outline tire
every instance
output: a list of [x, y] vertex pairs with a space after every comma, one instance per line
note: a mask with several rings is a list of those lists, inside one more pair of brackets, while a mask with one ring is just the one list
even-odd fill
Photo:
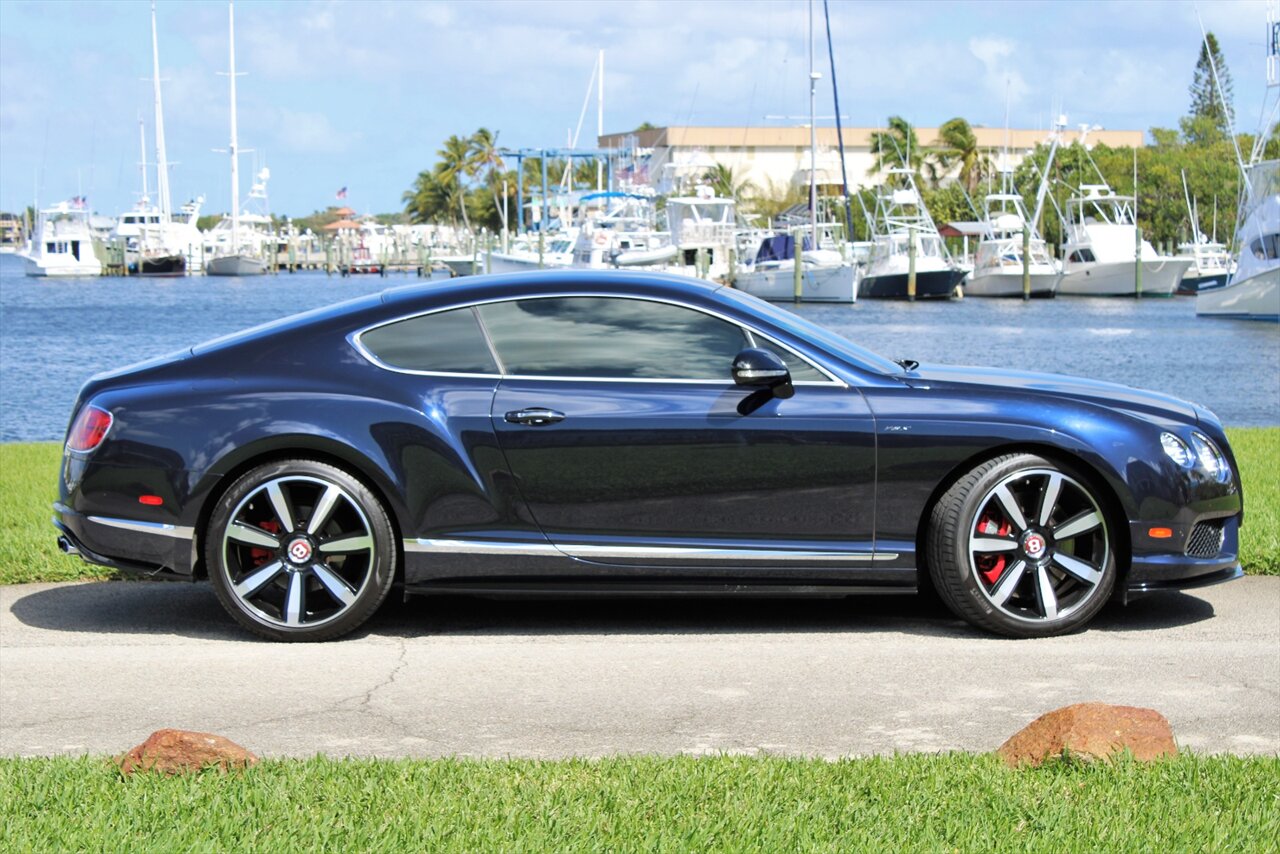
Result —
[[1089, 622], [1107, 602], [1116, 582], [1117, 573], [1111, 522], [1092, 480], [1062, 464], [1029, 454], [1012, 454], [985, 461], [958, 479], [932, 507], [926, 538], [926, 557], [933, 586], [951, 612], [973, 625], [1010, 638], [1046, 637], [1076, 631]]
[[331, 640], [351, 632], [373, 615], [391, 590], [398, 559], [397, 545], [388, 513], [374, 494], [358, 480], [341, 469], [314, 460], [292, 459], [260, 465], [238, 478], [217, 502], [204, 537], [206, 566], [217, 597], [229, 614], [247, 630], [272, 640], [298, 642]]

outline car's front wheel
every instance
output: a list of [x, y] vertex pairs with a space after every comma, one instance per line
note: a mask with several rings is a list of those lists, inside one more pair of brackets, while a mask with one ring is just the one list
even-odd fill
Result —
[[933, 507], [927, 534], [927, 558], [934, 587], [953, 612], [973, 625], [1012, 637], [1042, 637], [1070, 632], [1086, 624], [1105, 604], [1114, 587], [1117, 575], [1113, 538], [1103, 504], [1087, 479], [1059, 464], [1034, 455], [1014, 453], [982, 463], [957, 480]]
[[297, 459], [263, 464], [244, 474], [222, 495], [211, 517], [204, 543], [207, 570], [220, 602], [241, 625], [266, 638], [287, 641], [322, 641], [345, 635], [369, 619], [392, 587], [397, 556], [392, 525], [379, 500], [365, 485], [340, 468], [313, 460]]

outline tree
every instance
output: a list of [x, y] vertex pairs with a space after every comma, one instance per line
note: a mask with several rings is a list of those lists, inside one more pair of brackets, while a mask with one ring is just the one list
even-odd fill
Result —
[[[1188, 120], [1183, 126], [1184, 134], [1193, 145], [1208, 142], [1229, 134], [1234, 124], [1232, 80], [1214, 33], [1208, 32], [1201, 44], [1199, 55], [1190, 89], [1191, 101]], [[1214, 73], [1216, 68], [1216, 84]]]
[[733, 167], [718, 162], [703, 176], [711, 185], [717, 197], [724, 198], [733, 198], [740, 206], [745, 197], [756, 189], [750, 180], [735, 173]]
[[[499, 200], [499, 189], [505, 165], [497, 146], [497, 133], [481, 126], [470, 138], [470, 159], [473, 169], [483, 176], [483, 180], [489, 187], [493, 197], [495, 211], [501, 216], [501, 206]], [[500, 225], [504, 229], [508, 226], [504, 219]]]
[[414, 223], [438, 222], [444, 219], [454, 221], [452, 203], [449, 190], [441, 180], [437, 168], [421, 171], [417, 176], [412, 187], [402, 195], [406, 211]]
[[440, 159], [435, 168], [439, 180], [448, 195], [451, 205], [455, 205], [461, 212], [464, 227], [469, 230], [470, 224], [466, 206], [467, 184], [469, 180], [476, 173], [472, 155], [471, 139], [453, 135], [445, 140], [443, 148], [436, 153]]
[[942, 177], [959, 165], [958, 179], [969, 194], [973, 194], [982, 180], [993, 171], [994, 164], [989, 156], [979, 148], [977, 137], [969, 123], [965, 119], [957, 117], [945, 122], [938, 130], [940, 144], [930, 149], [926, 167], [930, 171], [930, 182], [937, 187]]
[[885, 169], [899, 167], [908, 168], [918, 176], [923, 160], [924, 153], [921, 148], [914, 127], [902, 117], [893, 116], [889, 118], [887, 130], [872, 132], [870, 139], [870, 153], [877, 158], [867, 174], [872, 175]]

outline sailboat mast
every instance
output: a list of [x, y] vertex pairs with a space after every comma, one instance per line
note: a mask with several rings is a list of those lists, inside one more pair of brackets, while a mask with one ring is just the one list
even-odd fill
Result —
[[[597, 132], [597, 139], [596, 148], [600, 145], [599, 141], [603, 134], [604, 87], [605, 75], [605, 54], [603, 48], [599, 51], [598, 66], [598, 80], [597, 93], [598, 97]], [[597, 191], [604, 191], [604, 163], [598, 156], [596, 160], [597, 172]]]
[[143, 120], [139, 118], [139, 125], [141, 156], [141, 161], [142, 189], [141, 202], [144, 207], [149, 201], [147, 150], [145, 136], [145, 124]]
[[239, 226], [238, 152], [237, 129], [235, 44], [234, 37], [234, 0], [229, 0], [229, 68], [230, 90], [230, 167], [231, 181], [232, 253], [237, 253], [239, 249], [238, 233]]
[[166, 147], [165, 142], [158, 47], [155, 1], [151, 5], [151, 29], [153, 53], [153, 75], [156, 149], [157, 153], [157, 201], [160, 213], [161, 235], [167, 229], [171, 220], [171, 205]]
[[[810, 154], [809, 209], [810, 217], [812, 249], [817, 250], [816, 205], [816, 122], [815, 117], [816, 83], [819, 76], [814, 70], [813, 13], [813, 0], [808, 1], [808, 48], [810, 91]], [[799, 264], [803, 246], [802, 244], [795, 249], [796, 263]]]

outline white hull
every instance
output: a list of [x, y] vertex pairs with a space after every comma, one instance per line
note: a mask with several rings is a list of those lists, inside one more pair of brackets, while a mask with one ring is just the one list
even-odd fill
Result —
[[[1072, 269], [1064, 273], [1058, 286], [1058, 294], [1094, 296], [1137, 296], [1134, 261], [1116, 262], [1102, 262]], [[1182, 278], [1191, 265], [1189, 259], [1165, 258], [1158, 261], [1142, 261], [1142, 296], [1170, 296], [1175, 292]]]
[[206, 274], [217, 276], [250, 276], [263, 275], [266, 271], [266, 264], [264, 260], [252, 256], [238, 255], [225, 255], [206, 260], [204, 267]]
[[[829, 302], [856, 302], [855, 268], [850, 265], [819, 267], [804, 265], [802, 271], [800, 301]], [[785, 267], [775, 267], [763, 270], [752, 270], [738, 273], [734, 282], [734, 287], [759, 298], [774, 301], [795, 301], [794, 266], [788, 263]]]
[[1264, 320], [1280, 321], [1280, 267], [1274, 267], [1251, 277], [1223, 286], [1199, 292], [1196, 297], [1196, 315], [1236, 317]]
[[[986, 297], [1022, 297], [1023, 291], [1022, 272], [1015, 273], [994, 273], [982, 275], [972, 272], [964, 284], [964, 292], [965, 296]], [[1052, 297], [1055, 293], [1062, 274], [1054, 273], [1031, 273], [1030, 278], [1030, 295], [1034, 297]]]
[[102, 272], [101, 264], [95, 259], [78, 262], [54, 262], [47, 264], [43, 264], [23, 255], [26, 276], [35, 277], [93, 277], [100, 276]]
[[[531, 258], [498, 254], [494, 253], [489, 260], [489, 271], [495, 274], [557, 269], [567, 269], [570, 265], [562, 262], [554, 264], [551, 259], [544, 257], [541, 268], [536, 257]], [[476, 273], [485, 273], [485, 259], [483, 255], [477, 260]]]

